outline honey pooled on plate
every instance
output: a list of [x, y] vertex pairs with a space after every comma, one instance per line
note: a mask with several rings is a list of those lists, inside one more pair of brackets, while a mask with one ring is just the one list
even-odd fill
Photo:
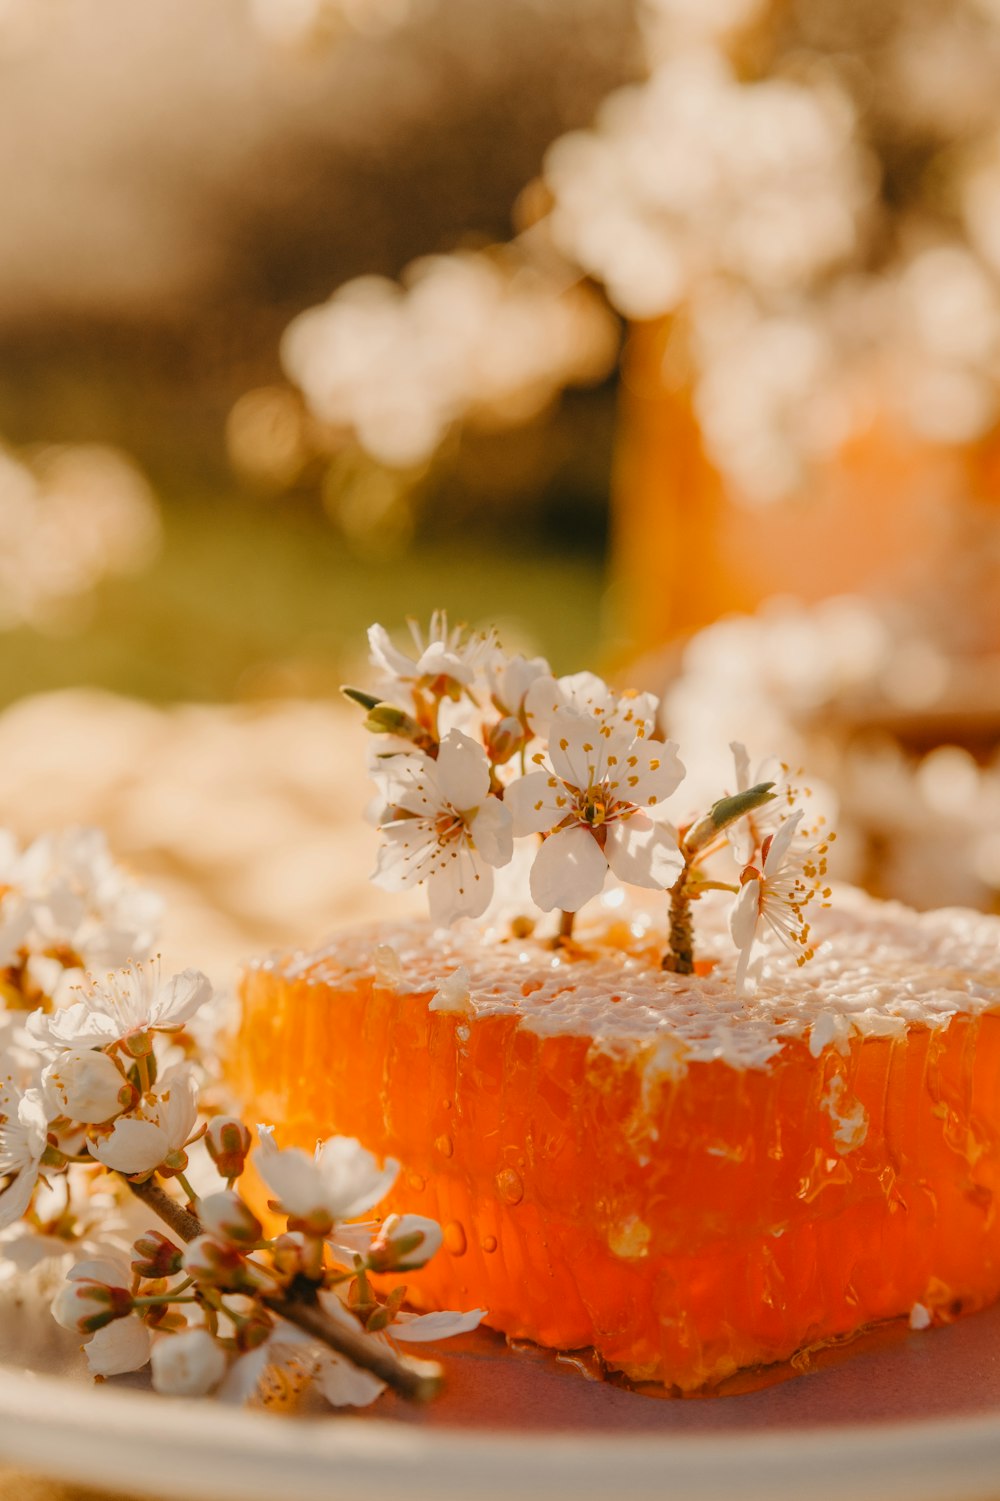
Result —
[[255, 1118], [276, 1125], [280, 1144], [311, 1148], [317, 1136], [344, 1133], [403, 1166], [383, 1209], [431, 1215], [444, 1226], [444, 1247], [424, 1269], [408, 1275], [409, 1298], [420, 1307], [487, 1308], [487, 1323], [507, 1335], [562, 1349], [593, 1348], [610, 1369], [684, 1393], [713, 1389], [737, 1371], [777, 1363], [886, 1319], [907, 1315], [918, 1328], [985, 1305], [1000, 1296], [1000, 920], [957, 909], [920, 914], [845, 890], [814, 922], [817, 957], [805, 970], [777, 945], [767, 950], [763, 976], [745, 997], [733, 986], [735, 955], [708, 923], [706, 975], [668, 974], [661, 969], [662, 935], [647, 914], [602, 909], [564, 949], [482, 924], [446, 931], [418, 922], [346, 931], [320, 951], [260, 961], [245, 973], [230, 1075]]

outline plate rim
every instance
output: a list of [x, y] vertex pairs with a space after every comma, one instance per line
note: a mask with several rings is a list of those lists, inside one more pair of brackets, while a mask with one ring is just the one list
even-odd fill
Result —
[[[316, 1419], [251, 1412], [205, 1399], [174, 1399], [6, 1366], [0, 1369], [0, 1461], [60, 1480], [107, 1488], [131, 1488], [161, 1498], [204, 1496], [219, 1501], [352, 1501], [360, 1494], [373, 1501], [405, 1495], [407, 1501], [465, 1501], [515, 1495], [595, 1501], [625, 1487], [631, 1501], [670, 1497], [706, 1501], [738, 1494], [742, 1501], [799, 1501], [806, 1481], [812, 1498], [850, 1494], [853, 1501], [878, 1496], [884, 1501], [972, 1501], [1000, 1491], [1000, 1414], [706, 1434], [525, 1433], [474, 1428], [422, 1427], [379, 1418], [362, 1419], [338, 1413]], [[161, 1404], [157, 1423], [148, 1422], [152, 1404]]]

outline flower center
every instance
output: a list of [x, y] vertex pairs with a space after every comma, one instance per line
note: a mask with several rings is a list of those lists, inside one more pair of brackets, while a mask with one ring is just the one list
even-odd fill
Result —
[[460, 837], [465, 825], [465, 821], [460, 814], [450, 807], [441, 810], [436, 816], [433, 822], [434, 835], [438, 844], [443, 846]]

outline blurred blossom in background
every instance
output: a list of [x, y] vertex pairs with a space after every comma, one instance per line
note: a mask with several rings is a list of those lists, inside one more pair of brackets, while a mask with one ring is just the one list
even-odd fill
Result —
[[0, 703], [0, 773], [5, 817], [25, 835], [68, 821], [94, 822], [171, 896], [182, 962], [225, 964], [262, 943], [314, 940], [325, 923], [367, 911], [355, 871], [367, 858], [361, 733], [335, 689], [364, 673], [363, 626], [447, 606], [453, 619], [496, 620], [509, 647], [548, 652], [560, 672], [590, 665], [664, 695], [664, 729], [682, 741], [693, 795], [716, 796], [732, 737], [803, 765], [840, 832], [839, 874], [922, 906], [953, 901], [1000, 907], [1000, 6], [982, 0], [475, 0], [0, 0]]

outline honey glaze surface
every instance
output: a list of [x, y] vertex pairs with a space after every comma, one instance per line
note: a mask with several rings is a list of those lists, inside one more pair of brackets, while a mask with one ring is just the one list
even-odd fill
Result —
[[790, 1359], [796, 1352], [903, 1314], [919, 1327], [989, 1303], [1000, 1294], [1000, 1231], [995, 1214], [1000, 1149], [1000, 920], [955, 910], [922, 915], [840, 891], [815, 925], [818, 956], [805, 970], [776, 948], [751, 994], [737, 996], [720, 918], [704, 946], [711, 973], [686, 978], [662, 972], [651, 919], [605, 912], [565, 951], [472, 925], [446, 933], [418, 923], [347, 932], [318, 952], [261, 962], [243, 976], [241, 1025], [230, 1058], [233, 1081], [258, 1118], [278, 1126], [281, 1144], [311, 1147], [317, 1134], [348, 1133], [403, 1167], [385, 1208], [433, 1215], [444, 1225], [445, 1247], [423, 1271], [408, 1276], [411, 1298], [422, 1306], [487, 1307], [493, 1328], [560, 1349], [594, 1348], [608, 1367], [685, 1393], [721, 1385], [736, 1371]]

